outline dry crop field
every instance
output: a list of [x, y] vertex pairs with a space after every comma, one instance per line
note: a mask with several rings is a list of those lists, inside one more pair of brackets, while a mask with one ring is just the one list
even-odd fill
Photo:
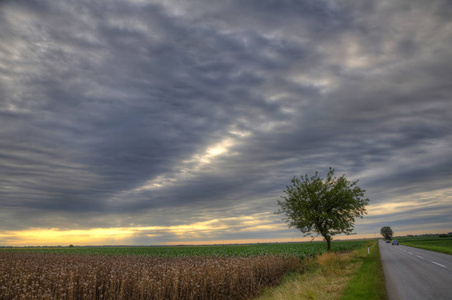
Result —
[[[108, 255], [102, 253], [103, 249], [107, 252], [114, 249], [97, 248], [28, 249], [0, 249], [0, 299], [249, 299], [255, 296], [266, 286], [276, 284], [289, 272], [301, 269], [305, 255], [313, 255], [323, 252], [323, 244], [298, 244], [301, 255], [293, 254], [296, 244], [271, 246], [262, 245], [261, 249], [272, 249], [276, 254], [269, 254], [270, 250], [264, 250], [262, 255], [253, 255], [245, 246], [229, 249], [227, 253], [235, 253], [230, 249], [237, 249], [237, 253], [248, 253], [248, 255], [196, 255], [196, 249], [205, 254], [213, 253], [227, 247], [188, 247], [183, 248], [169, 247], [165, 251], [174, 250], [175, 255], [158, 256], [145, 254], [145, 248], [130, 248], [115, 249], [122, 254]], [[337, 249], [358, 247], [362, 242], [346, 242], [346, 246], [342, 246]], [[178, 256], [177, 251], [189, 251], [192, 255]], [[144, 251], [141, 255], [130, 255], [128, 251]], [[291, 254], [286, 251], [281, 251], [285, 247], [292, 247]], [[150, 253], [155, 250], [147, 248]]]
[[246, 299], [252, 297], [264, 286], [278, 282], [285, 273], [298, 267], [300, 263], [298, 257], [266, 256], [236, 257], [171, 257], [167, 258], [136, 256], [92, 256], [9, 252], [0, 254], [0, 278], [1, 299]]

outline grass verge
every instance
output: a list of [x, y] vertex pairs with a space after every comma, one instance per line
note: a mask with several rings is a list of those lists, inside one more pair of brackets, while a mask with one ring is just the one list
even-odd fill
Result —
[[434, 238], [425, 239], [411, 238], [413, 239], [405, 238], [400, 239], [400, 244], [403, 245], [409, 246], [437, 252], [448, 254], [452, 254], [452, 238], [438, 238], [434, 239]]
[[368, 254], [368, 249], [366, 248], [357, 251], [356, 259], [362, 262], [361, 266], [345, 290], [340, 300], [368, 299], [375, 300], [387, 299], [385, 280], [380, 257], [378, 244], [374, 242], [373, 246], [369, 246], [370, 254]]
[[341, 254], [333, 253], [325, 253], [319, 256], [314, 260], [305, 262], [304, 271], [297, 273], [293, 273], [286, 277], [281, 284], [276, 287], [266, 289], [262, 295], [255, 300], [268, 300], [323, 299], [340, 299], [340, 296], [355, 273], [359, 268], [361, 263], [352, 259], [354, 254], [350, 252]]
[[386, 299], [386, 291], [384, 277], [377, 244], [371, 248], [371, 254], [367, 255], [367, 246], [351, 252], [341, 253], [325, 253], [316, 257], [316, 259], [310, 261], [306, 261], [301, 272], [297, 273], [292, 273], [286, 277], [281, 284], [276, 287], [266, 289], [261, 296], [254, 300], [275, 300], [323, 299], [327, 300], [332, 299]]
[[448, 254], [452, 254], [452, 248], [442, 247], [444, 246], [426, 245], [418, 245], [414, 243], [403, 243], [403, 245], [404, 245], [417, 248], [433, 251]]

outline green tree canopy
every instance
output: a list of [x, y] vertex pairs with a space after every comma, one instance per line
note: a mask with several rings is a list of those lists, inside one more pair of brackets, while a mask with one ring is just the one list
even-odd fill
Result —
[[324, 179], [319, 177], [317, 172], [311, 178], [306, 175], [299, 178], [295, 177], [291, 180], [291, 184], [284, 189], [285, 196], [281, 196], [281, 200], [277, 200], [280, 207], [276, 213], [286, 215], [283, 219], [290, 227], [299, 229], [305, 236], [322, 235], [327, 242], [327, 248], [330, 252], [330, 244], [333, 236], [339, 234], [351, 235], [352, 233], [356, 216], [362, 218], [366, 211], [365, 207], [368, 203], [370, 199], [364, 197], [365, 190], [361, 189], [356, 185], [358, 180], [352, 182], [347, 180], [344, 175], [337, 177], [334, 176], [334, 169], [330, 168], [326, 178]]
[[385, 226], [381, 228], [380, 232], [383, 237], [387, 240], [391, 240], [393, 236], [393, 232], [391, 228], [392, 227], [386, 226]]

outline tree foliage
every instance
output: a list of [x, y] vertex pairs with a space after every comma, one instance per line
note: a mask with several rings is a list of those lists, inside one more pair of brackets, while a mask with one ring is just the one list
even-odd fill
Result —
[[327, 242], [327, 249], [330, 250], [330, 243], [333, 236], [339, 234], [351, 235], [354, 227], [355, 218], [360, 217], [361, 219], [366, 212], [365, 205], [368, 205], [369, 199], [364, 197], [365, 190], [361, 189], [356, 185], [358, 181], [350, 181], [346, 179], [344, 175], [337, 177], [334, 176], [334, 169], [330, 168], [328, 173], [325, 179], [319, 177], [317, 172], [311, 177], [306, 176], [300, 178], [294, 177], [284, 191], [285, 196], [281, 196], [281, 200], [278, 200], [279, 210], [275, 213], [286, 215], [283, 219], [290, 227], [299, 229], [305, 236], [322, 235]]
[[393, 236], [393, 232], [391, 228], [392, 227], [386, 226], [385, 226], [381, 228], [380, 232], [383, 237], [387, 240], [391, 240]]

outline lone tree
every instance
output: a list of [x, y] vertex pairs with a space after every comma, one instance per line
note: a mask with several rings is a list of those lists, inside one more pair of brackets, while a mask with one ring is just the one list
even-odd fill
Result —
[[392, 227], [386, 226], [385, 226], [381, 228], [380, 232], [383, 237], [387, 240], [391, 240], [393, 236], [393, 232], [391, 228]]
[[275, 214], [283, 214], [287, 217], [283, 218], [290, 227], [299, 229], [305, 236], [322, 235], [327, 243], [327, 250], [330, 251], [332, 236], [342, 233], [348, 235], [352, 234], [356, 217], [362, 218], [366, 211], [365, 207], [368, 203], [370, 199], [364, 197], [364, 190], [356, 186], [358, 180], [352, 182], [347, 180], [344, 175], [337, 177], [334, 176], [334, 170], [330, 167], [326, 178], [324, 179], [319, 177], [317, 172], [310, 178], [306, 173], [305, 177], [300, 176], [300, 178], [295, 177], [291, 180], [292, 184], [286, 187], [285, 196], [281, 196], [282, 200], [278, 200], [279, 209]]

